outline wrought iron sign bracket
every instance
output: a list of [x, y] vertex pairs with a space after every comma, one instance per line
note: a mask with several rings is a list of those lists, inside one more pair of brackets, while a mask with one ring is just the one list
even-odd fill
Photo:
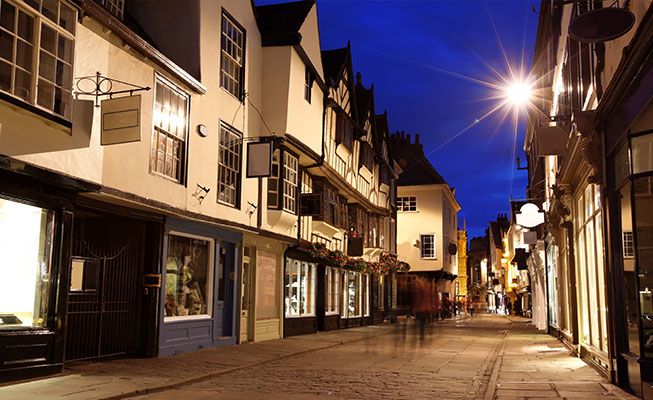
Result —
[[[114, 95], [128, 93], [131, 97], [135, 92], [144, 91], [150, 91], [150, 87], [144, 87], [103, 76], [97, 71], [95, 75], [75, 78], [75, 82], [74, 86], [76, 95], [86, 95], [95, 96], [95, 106], [100, 107], [99, 99], [103, 96], [108, 96], [112, 99]], [[114, 84], [119, 84], [127, 87], [126, 89], [118, 90], [114, 90]]]

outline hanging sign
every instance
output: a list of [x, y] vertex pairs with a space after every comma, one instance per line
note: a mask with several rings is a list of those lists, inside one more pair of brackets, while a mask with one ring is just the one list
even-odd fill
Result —
[[265, 141], [253, 142], [247, 143], [247, 153], [246, 176], [248, 178], [261, 177], [270, 177], [272, 173], [272, 163], [273, 143], [270, 139]]
[[524, 227], [532, 228], [541, 224], [544, 223], [544, 212], [540, 211], [539, 207], [535, 204], [531, 203], [526, 203], [520, 208], [520, 212], [515, 213], [516, 217], [516, 223]]
[[101, 101], [101, 145], [108, 145], [140, 141], [141, 139], [141, 95], [135, 95]]

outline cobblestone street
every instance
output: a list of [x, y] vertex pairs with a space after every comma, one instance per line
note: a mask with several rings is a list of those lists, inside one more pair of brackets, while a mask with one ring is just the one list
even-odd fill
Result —
[[412, 320], [400, 322], [393, 333], [273, 361], [219, 376], [215, 378], [146, 396], [142, 399], [289, 399], [333, 398], [338, 399], [368, 398], [453, 399], [505, 399], [568, 398], [580, 399], [609, 398], [632, 398], [621, 390], [605, 382], [603, 378], [579, 359], [571, 357], [559, 342], [549, 336], [537, 333], [525, 322], [498, 316], [482, 316], [473, 318], [430, 324], [424, 339], [420, 338]]

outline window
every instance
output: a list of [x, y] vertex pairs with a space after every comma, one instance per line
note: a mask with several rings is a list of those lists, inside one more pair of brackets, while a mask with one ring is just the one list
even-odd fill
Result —
[[297, 157], [287, 152], [284, 152], [283, 175], [283, 209], [292, 213], [296, 213], [297, 192], [298, 180], [298, 172], [299, 166]]
[[341, 316], [344, 318], [352, 318], [361, 316], [362, 306], [362, 275], [359, 273], [351, 271], [343, 271], [344, 289], [343, 297], [345, 306], [341, 311]]
[[116, 17], [122, 20], [124, 11], [124, 6], [125, 0], [100, 0], [101, 4], [112, 14]]
[[413, 212], [417, 211], [416, 201], [416, 197], [412, 196], [414, 197], [398, 197], [397, 200], [397, 210], [401, 212]]
[[[273, 209], [278, 209], [280, 208], [293, 214], [297, 212], [298, 181], [299, 181], [299, 167], [298, 158], [286, 151], [277, 150], [273, 153], [272, 164], [272, 173], [268, 180], [268, 208]], [[279, 178], [280, 171], [283, 171], [283, 179]], [[279, 187], [281, 181], [283, 187]]]
[[5, 0], [0, 1], [0, 90], [31, 104], [70, 120], [72, 109], [72, 76], [73, 54], [76, 13], [74, 9], [62, 1], [52, 0], [25, 0], [32, 8], [18, 6]]
[[0, 197], [0, 252], [3, 256], [3, 260], [0, 264], [0, 330], [30, 327], [44, 327], [48, 325], [48, 313], [50, 292], [52, 252], [54, 236], [54, 213], [48, 210], [8, 200]]
[[304, 93], [304, 97], [306, 101], [310, 104], [311, 102], [312, 88], [314, 79], [313, 80], [313, 75], [310, 69], [307, 67], [305, 71], [305, 78]]
[[313, 193], [320, 193], [323, 199], [322, 204], [323, 204], [322, 215], [313, 217], [316, 220], [321, 220], [334, 226], [334, 227], [339, 225], [339, 218], [341, 210], [339, 208], [338, 201], [339, 197], [336, 189], [323, 179], [314, 179], [313, 184]]
[[425, 234], [420, 236], [420, 258], [433, 259], [436, 257], [435, 246], [435, 234]]
[[366, 274], [362, 276], [363, 289], [362, 292], [362, 298], [363, 316], [370, 316], [370, 306], [369, 302], [370, 296], [370, 274]]
[[298, 317], [315, 315], [315, 302], [316, 284], [315, 280], [316, 272], [316, 264], [293, 259], [287, 259], [285, 275], [285, 313], [286, 317]]
[[221, 87], [225, 89], [240, 100], [243, 94], [244, 64], [245, 32], [236, 21], [223, 12], [222, 17], [221, 52], [221, 68], [220, 81]]
[[378, 236], [378, 229], [379, 217], [377, 214], [369, 213], [367, 221], [368, 225], [368, 247], [379, 247]]
[[339, 196], [338, 199], [339, 218], [338, 225], [340, 228], [347, 229], [349, 228], [348, 205], [347, 199], [343, 196]]
[[369, 143], [365, 142], [361, 142], [360, 147], [360, 160], [359, 164], [361, 167], [365, 167], [368, 171], [373, 172], [374, 162], [374, 153]]
[[168, 236], [167, 260], [166, 264], [165, 311], [166, 319], [177, 317], [198, 316], [211, 316], [210, 308], [212, 295], [211, 291], [213, 280], [212, 276], [214, 243], [212, 239], [198, 237], [176, 233]]
[[221, 122], [220, 125], [220, 133], [218, 165], [218, 192], [217, 201], [236, 207], [239, 205], [240, 185], [241, 156], [242, 148], [242, 135], [231, 127]]
[[336, 143], [341, 144], [345, 147], [351, 151], [353, 150], [354, 127], [347, 115], [342, 112], [337, 113], [336, 128]]
[[155, 86], [155, 101], [151, 147], [150, 166], [151, 171], [168, 177], [178, 182], [182, 182], [184, 175], [185, 153], [185, 146], [188, 128], [188, 110], [189, 96], [161, 78], [157, 76]]
[[325, 311], [327, 315], [331, 315], [338, 314], [339, 310], [340, 284], [340, 270], [336, 268], [330, 267], [326, 267], [325, 270], [326, 295], [327, 297], [325, 302], [326, 306], [326, 310]]
[[631, 231], [623, 231], [622, 233], [623, 245], [623, 257], [626, 258], [633, 258], [634, 256], [634, 251], [633, 232]]

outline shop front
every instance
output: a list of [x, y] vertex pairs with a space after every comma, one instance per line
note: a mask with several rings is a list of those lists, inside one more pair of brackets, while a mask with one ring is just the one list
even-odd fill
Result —
[[370, 324], [370, 274], [366, 274], [345, 269], [341, 272], [343, 293], [342, 302], [342, 306], [340, 310], [340, 328], [345, 328], [356, 327]]
[[0, 266], [0, 382], [36, 377], [61, 372], [64, 360], [66, 290], [60, 290], [68, 280], [69, 249], [72, 235], [73, 208], [78, 192], [97, 190], [91, 185], [36, 168], [8, 158], [0, 157], [0, 254], [4, 255]]
[[237, 310], [240, 271], [239, 266], [243, 234], [216, 226], [173, 218], [167, 218], [163, 240], [163, 255], [162, 262], [165, 270], [162, 276], [163, 293], [160, 304], [159, 356], [176, 354], [236, 343], [239, 322]]
[[303, 251], [295, 248], [292, 256], [286, 254], [285, 260], [284, 283], [284, 337], [313, 333], [317, 332], [317, 301], [318, 297], [317, 284], [317, 274], [318, 276], [317, 263], [307, 254], [302, 256]]
[[282, 322], [283, 304], [281, 300], [282, 265], [283, 250], [285, 243], [258, 235], [246, 234], [244, 238], [242, 275], [241, 284], [240, 319], [240, 342], [251, 341], [261, 341], [282, 338]]

